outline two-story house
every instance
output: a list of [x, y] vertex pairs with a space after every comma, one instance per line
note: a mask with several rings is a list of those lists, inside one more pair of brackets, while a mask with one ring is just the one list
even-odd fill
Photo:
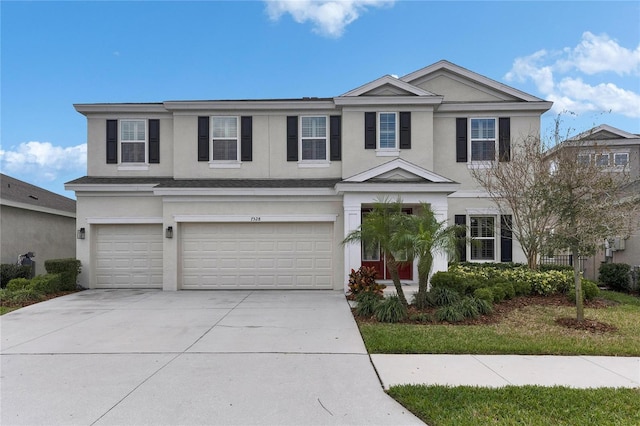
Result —
[[[345, 289], [349, 271], [365, 264], [377, 267], [382, 280], [387, 278], [383, 257], [376, 246], [342, 245], [343, 237], [361, 224], [362, 216], [380, 197], [401, 198], [409, 214], [423, 202], [429, 203], [439, 219], [468, 226], [470, 237], [478, 242], [468, 245], [460, 255], [470, 261], [524, 261], [522, 253], [506, 226], [511, 216], [500, 214], [473, 181], [468, 169], [486, 166], [486, 161], [509, 161], [512, 139], [540, 132], [540, 116], [551, 107], [550, 103], [443, 60], [400, 78], [387, 75], [334, 98], [196, 101], [169, 101], [157, 103], [79, 104], [74, 107], [88, 119], [88, 175], [68, 183], [65, 188], [76, 191], [78, 226], [77, 254], [83, 265], [81, 284], [88, 288], [153, 287], [166, 289]], [[414, 264], [403, 269], [403, 281], [412, 282], [418, 277]], [[446, 270], [447, 258], [437, 254], [433, 270]]]

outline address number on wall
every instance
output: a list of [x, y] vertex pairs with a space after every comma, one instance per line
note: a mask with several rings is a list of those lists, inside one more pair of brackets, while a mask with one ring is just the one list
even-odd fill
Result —
[[259, 222], [261, 221], [261, 217], [251, 217], [250, 220], [252, 222]]

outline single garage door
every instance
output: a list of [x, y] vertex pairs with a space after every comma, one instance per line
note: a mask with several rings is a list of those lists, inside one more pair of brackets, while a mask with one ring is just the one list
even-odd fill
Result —
[[96, 288], [162, 288], [163, 260], [163, 236], [162, 225], [152, 224], [137, 224], [135, 225], [98, 225], [97, 232], [96, 255]]
[[182, 249], [182, 289], [332, 289], [332, 267], [333, 223], [186, 223], [181, 227]]

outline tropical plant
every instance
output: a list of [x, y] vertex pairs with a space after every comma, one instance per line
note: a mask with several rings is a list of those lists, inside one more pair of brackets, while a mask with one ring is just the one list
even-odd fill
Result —
[[408, 311], [406, 306], [397, 295], [391, 295], [378, 303], [375, 309], [375, 316], [377, 320], [381, 322], [394, 323], [405, 320], [408, 316]]
[[362, 223], [357, 229], [350, 232], [342, 242], [344, 244], [361, 243], [365, 241], [374, 244], [378, 244], [384, 255], [386, 265], [393, 282], [399, 300], [406, 308], [408, 305], [399, 276], [399, 266], [407, 261], [398, 261], [393, 253], [405, 253], [407, 248], [405, 227], [407, 215], [402, 210], [402, 203], [399, 198], [395, 201], [385, 198], [374, 203], [373, 209], [363, 217]]
[[375, 294], [382, 297], [383, 291], [386, 287], [386, 285], [377, 283], [375, 279], [378, 272], [372, 267], [361, 266], [357, 271], [352, 269], [349, 277], [349, 281], [348, 285], [349, 289], [348, 299], [353, 299], [359, 294], [367, 292]]

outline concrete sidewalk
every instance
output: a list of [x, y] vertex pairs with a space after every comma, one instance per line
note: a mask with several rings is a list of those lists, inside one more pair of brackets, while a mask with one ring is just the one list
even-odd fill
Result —
[[372, 354], [371, 358], [385, 389], [395, 385], [408, 384], [497, 387], [512, 385], [566, 386], [576, 388], [613, 387], [640, 388], [640, 357], [572, 356], [489, 355], [398, 355]]

